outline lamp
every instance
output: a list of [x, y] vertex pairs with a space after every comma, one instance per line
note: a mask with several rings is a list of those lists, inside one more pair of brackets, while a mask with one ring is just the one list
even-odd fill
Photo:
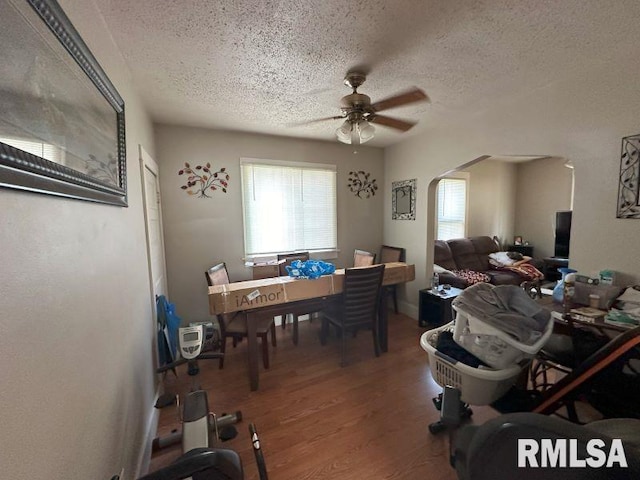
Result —
[[368, 121], [361, 119], [348, 118], [336, 131], [336, 135], [339, 141], [346, 144], [352, 144], [356, 145], [364, 143], [372, 139], [375, 134], [375, 129]]

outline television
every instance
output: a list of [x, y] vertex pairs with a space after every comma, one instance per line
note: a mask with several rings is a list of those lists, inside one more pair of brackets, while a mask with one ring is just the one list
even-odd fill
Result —
[[556, 212], [555, 233], [555, 237], [554, 256], [561, 258], [569, 258], [570, 237], [571, 229], [572, 211], [561, 211]]

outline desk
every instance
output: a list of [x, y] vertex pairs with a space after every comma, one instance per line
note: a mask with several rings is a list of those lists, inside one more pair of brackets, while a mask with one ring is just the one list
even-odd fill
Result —
[[[243, 311], [247, 316], [247, 343], [250, 385], [252, 392], [259, 388], [259, 354], [257, 334], [256, 329], [257, 321], [263, 318], [272, 318], [276, 316], [292, 313], [301, 315], [322, 310], [330, 298], [341, 295], [342, 285], [341, 278], [344, 274], [344, 269], [331, 276], [321, 277], [323, 280], [297, 280], [286, 277], [278, 277], [256, 281], [236, 282], [228, 285], [209, 287], [210, 313], [215, 314], [225, 313], [222, 308], [228, 308], [232, 311]], [[259, 287], [265, 292], [270, 287], [278, 291], [284, 287], [285, 292], [294, 293], [308, 297], [297, 300], [243, 309], [244, 301], [220, 303], [216, 301], [225, 296], [229, 296], [233, 292], [242, 292], [246, 290], [253, 290]], [[385, 264], [390, 268], [385, 270], [385, 275], [383, 279], [383, 286], [407, 282], [415, 278], [414, 266], [399, 262]], [[379, 339], [382, 352], [386, 352], [388, 348], [388, 325], [386, 295], [381, 295], [381, 303], [379, 307], [378, 322]], [[313, 289], [301, 288], [310, 283], [317, 282], [318, 287], [331, 285], [330, 292], [313, 293]], [[274, 294], [273, 300], [265, 300], [277, 302], [279, 297], [286, 298], [286, 294], [278, 296]], [[247, 296], [239, 295], [240, 300]], [[260, 299], [254, 297], [253, 303]]]
[[572, 328], [572, 324], [581, 326], [594, 328], [601, 331], [604, 330], [609, 330], [619, 332], [624, 332], [630, 330], [631, 328], [607, 323], [602, 320], [592, 322], [580, 320], [573, 317], [568, 320], [564, 314], [562, 305], [553, 301], [553, 297], [549, 295], [545, 295], [536, 301], [545, 308], [550, 311], [556, 326], [559, 326], [561, 330], [565, 327], [570, 330]]

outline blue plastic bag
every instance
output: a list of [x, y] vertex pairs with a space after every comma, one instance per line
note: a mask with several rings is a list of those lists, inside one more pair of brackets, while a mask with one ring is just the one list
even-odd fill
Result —
[[316, 279], [323, 275], [329, 275], [335, 273], [335, 265], [321, 260], [308, 260], [303, 262], [299, 260], [294, 260], [291, 265], [285, 267], [288, 274], [292, 277], [297, 278]]

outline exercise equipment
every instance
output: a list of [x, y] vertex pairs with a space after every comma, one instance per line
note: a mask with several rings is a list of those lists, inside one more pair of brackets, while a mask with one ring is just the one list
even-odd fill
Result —
[[[158, 374], [171, 370], [175, 372], [175, 368], [179, 365], [187, 363], [188, 367], [187, 373], [192, 379], [191, 391], [185, 396], [182, 407], [181, 416], [182, 427], [181, 431], [176, 431], [165, 437], [157, 437], [152, 444], [152, 450], [157, 451], [182, 441], [182, 451], [186, 453], [195, 449], [213, 447], [222, 441], [235, 437], [237, 433], [233, 424], [242, 421], [242, 414], [239, 410], [231, 414], [225, 414], [218, 416], [209, 410], [207, 393], [197, 383], [196, 378], [199, 372], [198, 360], [205, 359], [220, 359], [224, 353], [214, 351], [208, 352], [203, 351], [205, 342], [216, 345], [215, 330], [210, 329], [211, 337], [206, 338], [207, 324], [195, 324], [187, 327], [179, 327], [178, 332], [178, 351], [182, 358], [166, 364], [157, 369]], [[165, 400], [163, 403], [170, 403]]]

